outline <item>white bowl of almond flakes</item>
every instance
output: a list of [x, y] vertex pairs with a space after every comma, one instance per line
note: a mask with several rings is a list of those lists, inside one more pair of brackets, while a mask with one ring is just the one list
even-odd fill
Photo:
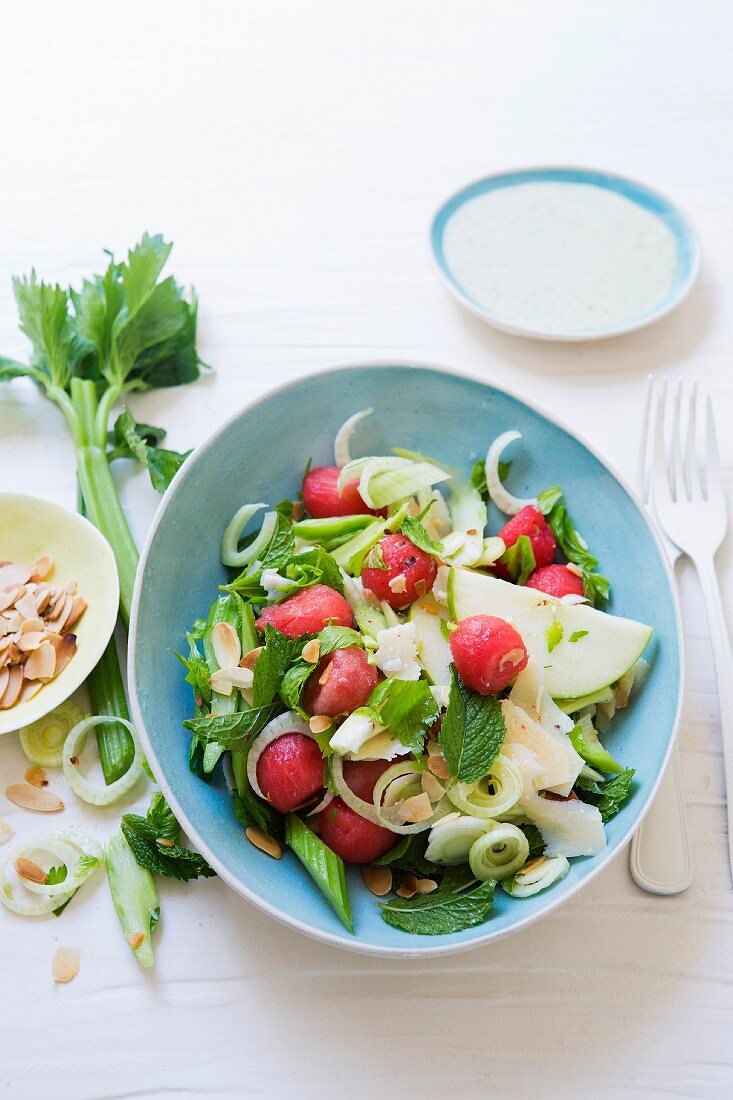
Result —
[[86, 519], [57, 505], [38, 498], [15, 493], [0, 493], [0, 734], [19, 729], [46, 715], [74, 692], [98, 662], [114, 630], [119, 602], [119, 584], [115, 560], [109, 543]]

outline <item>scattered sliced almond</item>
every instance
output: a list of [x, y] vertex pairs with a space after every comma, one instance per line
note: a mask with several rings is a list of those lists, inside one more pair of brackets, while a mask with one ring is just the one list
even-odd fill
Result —
[[40, 617], [33, 617], [25, 619], [20, 628], [20, 634], [25, 635], [31, 633], [43, 633], [45, 630], [45, 623]]
[[14, 868], [19, 876], [35, 883], [44, 884], [47, 878], [47, 872], [35, 862], [24, 857], [17, 857], [14, 861]]
[[169, 838], [163, 837], [157, 837], [156, 840], [156, 844], [160, 847], [167, 848], [171, 848], [175, 846], [175, 842]]
[[8, 842], [13, 833], [11, 826], [4, 819], [0, 819], [0, 846]]
[[542, 855], [530, 860], [521, 868], [521, 874], [531, 873], [540, 867], [547, 861], [547, 856]]
[[56, 662], [56, 651], [51, 643], [44, 640], [31, 654], [24, 666], [24, 677], [29, 680], [40, 680], [46, 682], [53, 678]]
[[212, 629], [212, 645], [217, 662], [222, 669], [227, 669], [238, 665], [241, 658], [241, 644], [237, 633], [232, 625], [227, 622], [219, 622]]
[[390, 892], [392, 885], [392, 873], [389, 867], [381, 867], [369, 865], [362, 865], [362, 872], [364, 881], [369, 890], [377, 896], [383, 896]]
[[399, 886], [396, 890], [397, 895], [405, 899], [412, 898], [418, 891], [418, 879], [413, 873], [409, 872], [403, 875]]
[[320, 653], [320, 642], [316, 639], [312, 639], [302, 648], [301, 656], [304, 661], [315, 664], [318, 661]]
[[253, 845], [266, 854], [275, 859], [282, 859], [283, 851], [282, 845], [276, 839], [257, 827], [248, 827], [245, 832], [246, 837]]
[[518, 665], [526, 656], [526, 650], [517, 647], [510, 650], [502, 656], [499, 662], [499, 668], [503, 668], [504, 664]]
[[144, 941], [144, 935], [142, 932], [136, 931], [127, 934], [127, 941], [130, 947], [134, 950], [141, 946]]
[[10, 673], [7, 667], [0, 666], [0, 700], [1, 700], [8, 682]]
[[48, 778], [46, 773], [42, 768], [35, 766], [28, 769], [25, 774], [25, 781], [34, 787], [42, 788], [48, 785]]
[[438, 828], [447, 823], [451, 821], [458, 820], [462, 814], [456, 811], [452, 812], [441, 818], [433, 824], [432, 828], [434, 829]]
[[322, 673], [319, 677], [318, 682], [319, 686], [325, 686], [330, 678], [332, 670], [332, 664], [333, 663], [329, 662]]
[[74, 596], [76, 594], [78, 585], [75, 578], [64, 585], [64, 591], [70, 595]]
[[442, 754], [435, 754], [428, 757], [428, 768], [433, 775], [440, 779], [449, 779], [450, 773]]
[[87, 602], [82, 596], [75, 596], [72, 601], [70, 612], [64, 625], [64, 629], [68, 630], [75, 625], [87, 609]]
[[19, 593], [18, 589], [10, 587], [0, 592], [0, 612], [3, 612], [14, 605]]
[[263, 647], [256, 647], [242, 657], [239, 663], [240, 667], [254, 670], [257, 659], [262, 651]]
[[423, 792], [428, 795], [431, 803], [435, 803], [439, 801], [445, 793], [445, 788], [431, 772], [427, 771], [422, 773], [421, 782]]
[[64, 802], [48, 789], [39, 789], [28, 784], [16, 784], [8, 787], [5, 792], [6, 797], [12, 802], [22, 808], [44, 813], [59, 812], [64, 809]]
[[52, 574], [54, 567], [54, 559], [49, 555], [42, 555], [33, 562], [30, 568], [30, 580], [37, 583], [45, 580]]
[[432, 615], [438, 615], [439, 611], [437, 605], [433, 604], [425, 603], [427, 604], [421, 605], [423, 610], [428, 613]]
[[407, 582], [405, 576], [400, 574], [388, 581], [388, 586], [392, 592], [398, 594], [407, 592]]
[[406, 822], [417, 823], [425, 820], [431, 816], [433, 812], [433, 806], [427, 794], [423, 793], [422, 794], [413, 796], [403, 801], [400, 807], [402, 815]]
[[48, 625], [51, 630], [60, 633], [64, 631], [68, 619], [70, 615], [74, 600], [70, 594], [62, 593], [54, 606], [52, 617], [48, 619]]
[[51, 973], [53, 980], [58, 983], [68, 983], [76, 977], [80, 968], [80, 948], [59, 946], [55, 950], [52, 962]]
[[313, 715], [309, 721], [309, 727], [312, 733], [317, 734], [323, 733], [331, 727], [333, 723], [333, 719], [326, 715]]
[[421, 878], [417, 880], [416, 891], [419, 894], [427, 894], [432, 892], [437, 889], [438, 884], [435, 880], [428, 878]]
[[299, 501], [293, 502], [292, 515], [293, 522], [297, 522], [303, 518], [305, 511], [303, 502]]
[[37, 603], [34, 595], [27, 591], [21, 598], [16, 600], [15, 607], [19, 614], [25, 619], [32, 619], [37, 617]]
[[2, 698], [0, 698], [0, 709], [8, 709], [14, 705], [20, 694], [23, 682], [23, 671], [20, 666], [14, 665], [9, 671], [8, 680]]
[[11, 586], [25, 585], [31, 577], [31, 571], [28, 567], [8, 562], [0, 566], [0, 591]]
[[39, 586], [36, 593], [36, 601], [39, 615], [45, 611], [49, 604], [54, 590], [49, 586], [43, 586]]

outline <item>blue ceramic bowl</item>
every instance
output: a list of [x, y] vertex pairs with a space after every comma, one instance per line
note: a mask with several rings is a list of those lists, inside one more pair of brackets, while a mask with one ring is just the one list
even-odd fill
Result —
[[[273, 917], [320, 940], [366, 953], [408, 955], [449, 953], [488, 941], [522, 927], [558, 906], [610, 861], [638, 823], [656, 787], [678, 724], [682, 676], [679, 617], [671, 576], [658, 541], [636, 500], [607, 465], [576, 437], [516, 397], [469, 378], [422, 366], [369, 364], [323, 372], [279, 388], [243, 410], [220, 428], [184, 465], [165, 496], [144, 551], [136, 584], [130, 632], [130, 688], [133, 714], [153, 770], [188, 835], [230, 886]], [[515, 444], [509, 488], [525, 496], [557, 482], [564, 487], [571, 512], [613, 582], [613, 611], [643, 620], [655, 628], [648, 652], [654, 670], [632, 705], [615, 720], [609, 744], [614, 755], [638, 770], [634, 795], [607, 827], [608, 849], [594, 857], [573, 860], [569, 875], [553, 889], [526, 900], [513, 900], [498, 889], [492, 916], [484, 925], [451, 936], [411, 937], [385, 924], [357, 869], [348, 870], [356, 932], [349, 936], [293, 855], [274, 861], [247, 843], [221, 778], [209, 786], [188, 772], [188, 737], [181, 724], [191, 714], [191, 692], [170, 649], [182, 647], [189, 624], [205, 612], [226, 574], [219, 560], [220, 535], [235, 510], [245, 501], [276, 501], [297, 491], [306, 460], [330, 465], [335, 432], [349, 413], [370, 406], [377, 410], [358, 431], [360, 453], [385, 453], [396, 445], [423, 451], [467, 471], [497, 434], [513, 427], [523, 434], [522, 444]]]

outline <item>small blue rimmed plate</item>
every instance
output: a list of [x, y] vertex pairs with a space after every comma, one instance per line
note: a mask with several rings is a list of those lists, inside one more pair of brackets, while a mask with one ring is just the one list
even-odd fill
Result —
[[[366, 364], [314, 374], [278, 388], [241, 411], [215, 431], [176, 474], [156, 516], [137, 574], [130, 627], [129, 676], [132, 715], [155, 775], [189, 837], [229, 885], [273, 918], [324, 942], [375, 955], [431, 955], [459, 951], [516, 931], [550, 912], [598, 873], [630, 837], [655, 791], [679, 721], [682, 675], [679, 615], [669, 566], [644, 509], [607, 465], [572, 433], [513, 395], [457, 374], [418, 365]], [[308, 457], [317, 465], [332, 462], [334, 435], [347, 416], [368, 406], [376, 410], [359, 431], [358, 454], [385, 453], [395, 445], [428, 452], [467, 473], [493, 437], [513, 427], [523, 434], [508, 480], [512, 491], [528, 495], [551, 482], [562, 485], [573, 516], [613, 582], [612, 612], [646, 621], [655, 631], [647, 655], [652, 665], [647, 685], [615, 720], [609, 747], [625, 764], [636, 767], [635, 793], [607, 825], [608, 847], [596, 856], [573, 860], [569, 875], [549, 891], [520, 901], [498, 890], [490, 919], [483, 925], [454, 934], [429, 937], [406, 934], [386, 924], [357, 867], [347, 872], [356, 934], [348, 934], [292, 853], [277, 862], [247, 843], [219, 771], [209, 785], [192, 775], [188, 766], [188, 739], [182, 724], [192, 711], [191, 689], [170, 650], [180, 649], [192, 621], [206, 611], [227, 573], [220, 561], [220, 536], [235, 510], [246, 500], [277, 501], [296, 492]]]
[[455, 298], [479, 318], [508, 333], [553, 341], [579, 341], [603, 339], [637, 330], [667, 315], [689, 294], [700, 268], [700, 248], [693, 228], [677, 207], [658, 192], [636, 181], [609, 173], [573, 167], [550, 167], [510, 171], [488, 177], [462, 188], [443, 204], [431, 223], [431, 246], [439, 275]]

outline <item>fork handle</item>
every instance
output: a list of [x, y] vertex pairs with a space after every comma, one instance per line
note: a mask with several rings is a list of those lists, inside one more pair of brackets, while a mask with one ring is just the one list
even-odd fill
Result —
[[691, 845], [688, 831], [678, 748], [675, 744], [651, 805], [641, 824], [632, 838], [630, 861], [630, 871], [636, 883], [643, 889], [656, 894], [670, 895], [681, 893], [691, 885], [694, 873]]
[[722, 599], [713, 554], [694, 559], [700, 579], [705, 602], [714, 655], [719, 704], [721, 734], [726, 785], [729, 860], [731, 873], [733, 877], [733, 653], [725, 621]]

